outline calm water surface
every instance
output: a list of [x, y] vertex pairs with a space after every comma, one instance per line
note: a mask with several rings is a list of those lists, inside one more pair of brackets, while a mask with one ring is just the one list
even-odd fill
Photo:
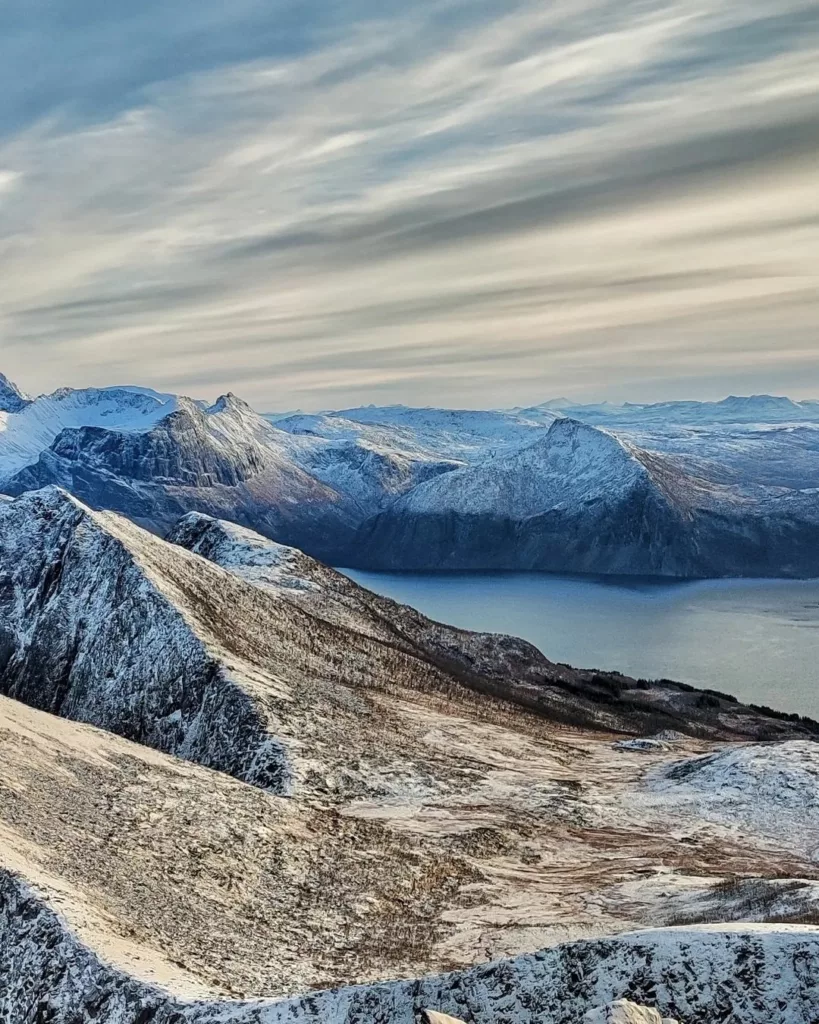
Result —
[[372, 590], [416, 607], [429, 616], [465, 628], [517, 634], [535, 644], [551, 659], [584, 667], [615, 669], [637, 677], [666, 677], [735, 694], [741, 699], [819, 718], [819, 581], [771, 581], [767, 580], [663, 582], [618, 578], [565, 577], [531, 573], [418, 575], [344, 572]]

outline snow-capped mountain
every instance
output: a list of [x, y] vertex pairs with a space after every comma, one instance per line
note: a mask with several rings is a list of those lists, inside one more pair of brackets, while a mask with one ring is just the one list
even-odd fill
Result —
[[92, 507], [119, 511], [156, 532], [164, 533], [185, 511], [196, 510], [246, 523], [284, 542], [301, 546], [331, 561], [344, 554], [356, 528], [363, 519], [426, 479], [461, 465], [407, 439], [406, 443], [375, 430], [322, 437], [278, 429], [234, 395], [224, 395], [211, 406], [183, 397], [162, 395], [141, 389], [112, 388], [101, 391], [60, 391], [23, 405], [14, 413], [0, 414], [0, 491], [16, 495], [48, 485], [63, 486]]
[[818, 573], [819, 509], [810, 498], [789, 511], [779, 493], [753, 499], [741, 490], [694, 474], [674, 456], [646, 450], [618, 435], [566, 418], [555, 421], [545, 436], [506, 459], [496, 459], [452, 472], [419, 486], [361, 527], [355, 564], [368, 568], [419, 569], [513, 569], [682, 576], [759, 575], [812, 575]]
[[674, 401], [655, 403], [614, 403], [581, 404], [561, 399], [526, 408], [512, 410], [515, 414], [532, 419], [555, 414], [569, 416], [589, 423], [614, 427], [629, 424], [660, 427], [679, 425], [697, 426], [773, 424], [811, 422], [819, 422], [819, 401], [813, 400], [798, 402], [784, 396], [754, 395], [750, 396], [730, 396], [718, 402]]
[[356, 524], [352, 501], [302, 468], [292, 457], [299, 447], [290, 435], [277, 430], [233, 395], [227, 395], [205, 409], [188, 398], [177, 399], [171, 412], [135, 427], [89, 425], [63, 429], [35, 461], [6, 480], [4, 490], [13, 495], [51, 485], [62, 486], [93, 507], [118, 511], [162, 534], [185, 512], [195, 509], [249, 523], [282, 540], [308, 547], [320, 554], [334, 553]]
[[26, 399], [16, 387], [3, 378], [0, 382], [0, 407], [10, 415], [0, 415], [0, 483], [37, 460], [40, 454], [49, 447], [64, 430], [71, 428], [94, 427], [124, 431], [144, 431], [176, 409], [177, 398], [143, 389], [118, 388], [73, 390], [65, 388], [32, 400]]
[[519, 569], [688, 576], [810, 576], [819, 572], [819, 404], [768, 396], [734, 397], [713, 403], [684, 402], [577, 406], [563, 399], [511, 411], [452, 410], [370, 406], [336, 412], [263, 417], [231, 394], [212, 405], [137, 388], [66, 390], [31, 400], [6, 381], [0, 389], [0, 491], [17, 494], [56, 483], [92, 507], [114, 509], [161, 535], [189, 510], [231, 520], [334, 564], [377, 569]]
[[4, 375], [0, 372], [0, 413], [7, 412], [18, 413], [29, 403], [30, 399], [20, 391], [18, 387]]

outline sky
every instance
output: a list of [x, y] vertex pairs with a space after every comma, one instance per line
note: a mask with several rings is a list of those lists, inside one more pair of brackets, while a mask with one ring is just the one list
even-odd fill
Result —
[[554, 397], [640, 401], [767, 392], [819, 397], [819, 2], [815, 0], [472, 0], [139, 0], [3, 0], [0, 20], [0, 368], [32, 394], [67, 386], [138, 384], [205, 397], [232, 390], [264, 410], [341, 408], [365, 402], [487, 407], [526, 404]]

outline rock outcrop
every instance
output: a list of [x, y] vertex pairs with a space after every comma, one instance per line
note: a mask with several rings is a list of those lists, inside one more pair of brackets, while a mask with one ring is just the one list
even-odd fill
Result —
[[588, 1012], [582, 1019], [582, 1024], [678, 1024], [678, 1022], [666, 1017], [661, 1017], [658, 1011], [652, 1008], [640, 1006], [628, 1000], [618, 1000], [607, 1005]]

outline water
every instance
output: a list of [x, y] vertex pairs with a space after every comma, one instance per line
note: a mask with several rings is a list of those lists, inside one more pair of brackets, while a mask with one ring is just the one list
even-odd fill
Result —
[[415, 607], [431, 617], [465, 628], [516, 634], [535, 644], [552, 660], [589, 668], [615, 669], [632, 676], [647, 678], [665, 677], [734, 694], [742, 700], [819, 718], [819, 581], [729, 580], [725, 581], [662, 582], [619, 578], [568, 577], [529, 573], [413, 575], [344, 571], [368, 588]]

